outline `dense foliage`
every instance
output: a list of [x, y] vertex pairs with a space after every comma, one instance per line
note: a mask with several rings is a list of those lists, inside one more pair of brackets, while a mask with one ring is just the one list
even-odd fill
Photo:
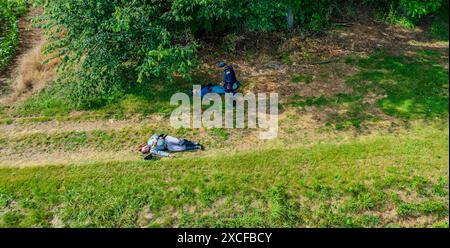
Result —
[[207, 34], [222, 35], [247, 31], [260, 31], [267, 32], [298, 28], [320, 30], [328, 24], [335, 11], [345, 5], [359, 4], [372, 5], [384, 12], [394, 12], [409, 18], [417, 19], [438, 9], [444, 0], [425, 1], [387, 0], [378, 1], [370, 0], [348, 0], [344, 1], [326, 0], [191, 0], [135, 0], [131, 1], [119, 0], [39, 0], [46, 7], [43, 22], [52, 42], [48, 50], [56, 53], [63, 58], [64, 77], [61, 79], [68, 95], [78, 106], [89, 107], [112, 100], [137, 83], [148, 82], [163, 82], [172, 80], [174, 74], [189, 78], [189, 71], [195, 65], [196, 39]]
[[426, 1], [422, 0], [400, 0], [399, 5], [405, 12], [405, 14], [409, 17], [417, 19], [422, 17], [428, 14], [435, 12], [440, 8], [443, 3], [443, 1], [435, 0]]
[[175, 23], [184, 21], [175, 18], [164, 10], [170, 7], [166, 1], [119, 1], [101, 0], [77, 1], [69, 0], [65, 1], [45, 1], [46, 25], [47, 30], [51, 30], [51, 40], [55, 41], [49, 46], [50, 51], [57, 51], [59, 55], [63, 57], [65, 79], [70, 99], [74, 99], [78, 105], [90, 107], [115, 98], [124, 90], [137, 82], [152, 80], [170, 80], [173, 74], [188, 75], [194, 56], [195, 42], [181, 26], [177, 29]]
[[19, 29], [17, 23], [17, 18], [25, 12], [26, 8], [27, 0], [0, 0], [0, 72], [9, 63], [13, 56], [15, 52], [17, 45], [19, 41]]

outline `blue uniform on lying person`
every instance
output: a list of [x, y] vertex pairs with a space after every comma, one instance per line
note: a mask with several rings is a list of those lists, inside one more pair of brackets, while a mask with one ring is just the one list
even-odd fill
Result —
[[200, 91], [199, 92], [195, 91], [192, 92], [193, 95], [198, 95], [202, 97], [210, 93], [223, 94], [225, 93], [225, 89], [221, 86], [209, 84], [207, 85], [202, 87]]
[[144, 154], [150, 154], [144, 159], [148, 160], [152, 159], [153, 155], [161, 157], [173, 157], [175, 156], [169, 152], [177, 152], [197, 150], [202, 150], [203, 146], [197, 143], [187, 140], [183, 139], [179, 139], [172, 136], [153, 134], [147, 143], [139, 148], [139, 151]]

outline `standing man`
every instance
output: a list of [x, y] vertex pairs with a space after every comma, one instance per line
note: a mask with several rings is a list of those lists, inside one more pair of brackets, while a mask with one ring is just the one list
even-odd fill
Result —
[[224, 68], [224, 87], [223, 85], [226, 94], [229, 94], [234, 95], [239, 88], [240, 86], [240, 82], [236, 79], [236, 75], [234, 69], [233, 71], [233, 67], [226, 64], [226, 63], [222, 61], [217, 65], [221, 68]]

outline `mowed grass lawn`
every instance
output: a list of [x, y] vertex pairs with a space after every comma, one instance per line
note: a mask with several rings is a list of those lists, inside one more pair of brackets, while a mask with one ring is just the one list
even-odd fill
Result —
[[255, 151], [233, 155], [139, 162], [103, 163], [73, 166], [54, 166], [17, 169], [7, 168], [0, 169], [0, 226], [5, 227], [214, 227], [404, 227], [408, 226], [448, 227], [449, 203], [449, 134], [447, 124], [421, 124], [399, 134], [365, 137], [342, 144], [318, 144], [307, 147]]

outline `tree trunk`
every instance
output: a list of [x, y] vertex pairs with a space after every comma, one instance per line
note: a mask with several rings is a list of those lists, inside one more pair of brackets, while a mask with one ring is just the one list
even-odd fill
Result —
[[291, 31], [294, 27], [294, 17], [292, 7], [293, 6], [289, 5], [287, 13], [287, 22], [288, 30]]

